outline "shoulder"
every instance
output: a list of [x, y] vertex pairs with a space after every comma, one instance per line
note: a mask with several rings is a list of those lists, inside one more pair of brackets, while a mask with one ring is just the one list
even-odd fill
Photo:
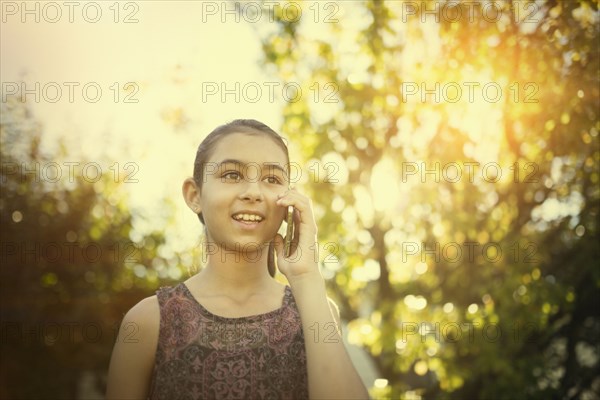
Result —
[[124, 319], [135, 319], [135, 320], [152, 322], [155, 318], [159, 316], [159, 304], [157, 296], [154, 295], [149, 297], [145, 298], [140, 301], [129, 310], [126, 314]]
[[150, 296], [140, 301], [127, 312], [122, 320], [117, 339], [114, 346], [108, 373], [106, 399], [118, 398], [146, 398], [151, 380], [152, 369], [154, 364], [159, 333], [160, 317], [159, 306], [157, 296]]
[[141, 300], [128, 311], [126, 315], [139, 318], [146, 318], [150, 317], [155, 313], [159, 312], [158, 297], [154, 295]]
[[141, 300], [130, 309], [125, 315], [123, 321], [136, 321], [148, 324], [158, 324], [160, 321], [160, 312], [161, 306], [173, 296], [181, 295], [181, 284], [176, 286], [163, 286], [156, 290], [156, 294], [145, 298]]
[[132, 334], [138, 333], [145, 338], [154, 339], [158, 338], [158, 330], [160, 322], [160, 309], [158, 299], [156, 295], [154, 295], [143, 299], [131, 308], [125, 315], [121, 324], [121, 330], [125, 334], [129, 333]]

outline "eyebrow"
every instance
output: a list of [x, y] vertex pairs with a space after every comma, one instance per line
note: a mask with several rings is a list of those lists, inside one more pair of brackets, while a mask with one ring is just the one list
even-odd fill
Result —
[[[239, 165], [243, 167], [247, 166], [249, 164], [254, 164], [258, 165], [258, 163], [248, 163], [235, 159], [225, 159], [218, 163], [218, 167], [220, 168], [221, 167], [225, 164], [234, 164]], [[264, 168], [264, 166], [269, 167], [280, 170], [287, 177], [287, 173], [284, 168], [279, 165], [279, 163], [271, 163], [267, 162], [262, 164]]]

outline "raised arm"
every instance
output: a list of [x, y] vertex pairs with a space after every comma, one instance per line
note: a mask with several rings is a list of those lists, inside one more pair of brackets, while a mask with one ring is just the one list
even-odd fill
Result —
[[121, 324], [110, 362], [107, 385], [106, 399], [147, 399], [158, 339], [160, 318], [159, 307], [156, 296], [152, 296], [141, 301], [126, 314]]
[[278, 266], [289, 282], [300, 313], [305, 340], [308, 374], [309, 395], [311, 399], [369, 399], [368, 393], [349, 356], [342, 340], [337, 309], [331, 308], [326, 293], [324, 280], [318, 268], [316, 253], [317, 245], [316, 234], [317, 230], [312, 211], [311, 201], [294, 190], [290, 190], [279, 197], [278, 204], [285, 207], [292, 205], [297, 209], [294, 221], [297, 227], [292, 244], [292, 254], [287, 258], [283, 257], [283, 238], [278, 234], [275, 239]]
[[327, 300], [324, 282], [321, 277], [311, 277], [307, 276], [302, 279], [297, 279], [290, 283], [300, 312], [305, 339], [308, 368], [309, 394], [311, 399], [359, 399], [364, 400], [369, 398], [368, 393], [351, 361], [343, 342], [339, 323]]

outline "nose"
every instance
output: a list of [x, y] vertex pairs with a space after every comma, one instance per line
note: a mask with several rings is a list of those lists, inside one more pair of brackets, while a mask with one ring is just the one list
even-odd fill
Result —
[[251, 182], [253, 181], [246, 181], [240, 194], [240, 199], [248, 201], [263, 201], [263, 194], [261, 190], [260, 183], [259, 181]]

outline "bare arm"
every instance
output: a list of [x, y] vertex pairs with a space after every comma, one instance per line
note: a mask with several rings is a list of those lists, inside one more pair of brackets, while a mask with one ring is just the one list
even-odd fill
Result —
[[311, 399], [369, 399], [368, 393], [351, 361], [343, 342], [338, 317], [333, 313], [327, 300], [323, 278], [319, 276], [309, 276], [290, 282], [301, 316], [303, 330], [305, 334], [305, 342], [308, 368], [309, 394]]
[[291, 205], [295, 208], [294, 222], [296, 226], [292, 243], [292, 253], [289, 258], [283, 255], [283, 239], [280, 234], [275, 236], [275, 246], [277, 253], [277, 264], [279, 269], [288, 279], [300, 313], [305, 340], [308, 374], [309, 395], [311, 399], [369, 399], [368, 393], [351, 361], [343, 342], [337, 316], [337, 310], [332, 311], [326, 295], [325, 283], [317, 265], [317, 229], [310, 200], [293, 189], [280, 195], [277, 204], [283, 207]]
[[159, 308], [156, 296], [152, 296], [141, 301], [130, 310], [123, 319], [113, 351], [109, 367], [106, 399], [147, 399], [157, 344], [160, 319]]

